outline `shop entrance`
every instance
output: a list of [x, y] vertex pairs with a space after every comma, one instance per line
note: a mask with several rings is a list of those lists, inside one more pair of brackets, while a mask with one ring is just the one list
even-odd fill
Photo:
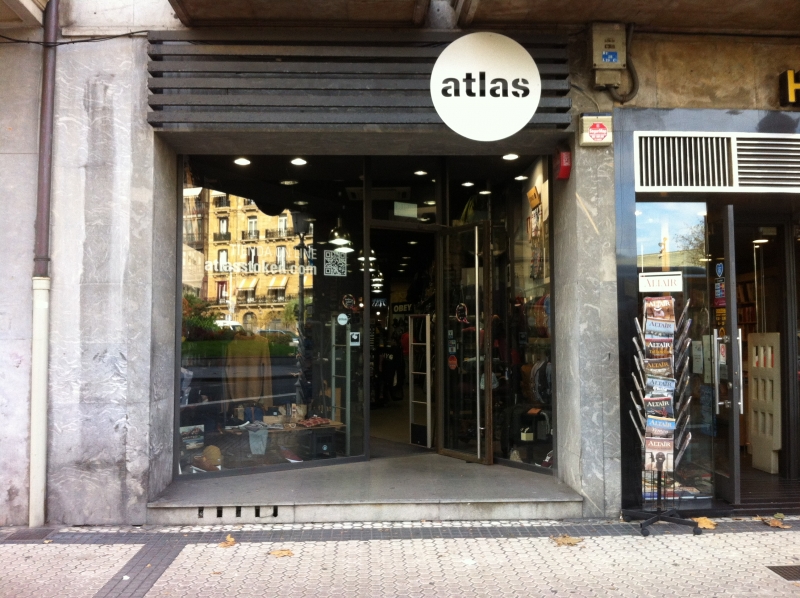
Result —
[[[675, 489], [683, 508], [731, 505], [754, 509], [783, 504], [800, 504], [800, 484], [798, 478], [798, 328], [797, 299], [798, 233], [792, 218], [799, 207], [789, 198], [770, 198], [770, 211], [763, 210], [764, 200], [742, 197], [728, 201], [672, 202], [636, 202], [637, 264], [640, 304], [649, 296], [666, 295], [674, 297], [676, 318], [685, 312], [688, 328], [687, 346], [673, 348], [673, 359], [688, 360], [689, 401], [685, 413], [675, 414], [679, 427], [683, 421], [690, 438], [674, 472]], [[647, 285], [663, 284], [671, 274], [676, 274], [674, 292], [646, 292]], [[684, 448], [676, 446], [676, 455]]]
[[181, 391], [176, 428], [181, 440], [175, 455], [179, 475], [203, 475], [235, 470], [280, 469], [428, 451], [483, 464], [501, 463], [552, 472], [555, 422], [550, 304], [551, 273], [548, 161], [542, 157], [509, 155], [480, 157], [188, 156], [183, 190]]

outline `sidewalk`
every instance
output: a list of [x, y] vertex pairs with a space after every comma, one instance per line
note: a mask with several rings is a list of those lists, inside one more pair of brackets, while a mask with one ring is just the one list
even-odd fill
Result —
[[[652, 596], [709, 597], [800, 596], [800, 581], [786, 580], [768, 566], [800, 566], [800, 517], [786, 517], [790, 529], [773, 529], [754, 519], [716, 519], [717, 527], [694, 537], [689, 528], [658, 523], [649, 538], [641, 537], [635, 524], [605, 521], [577, 521], [440, 522], [242, 525], [203, 527], [93, 527], [43, 530], [0, 528], [0, 594], [3, 598], [184, 597], [381, 597], [385, 596], [420, 597]], [[572, 537], [560, 547], [554, 539]]]

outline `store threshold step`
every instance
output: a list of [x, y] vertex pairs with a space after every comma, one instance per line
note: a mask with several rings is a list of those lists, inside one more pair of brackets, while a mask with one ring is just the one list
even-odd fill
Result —
[[433, 521], [569, 519], [582, 517], [582, 500], [532, 500], [507, 502], [488, 501], [472, 502], [407, 502], [269, 505], [189, 506], [159, 506], [151, 504], [148, 508], [147, 523], [155, 525], [191, 525], [352, 522], [363, 521], [403, 521], [424, 520]]

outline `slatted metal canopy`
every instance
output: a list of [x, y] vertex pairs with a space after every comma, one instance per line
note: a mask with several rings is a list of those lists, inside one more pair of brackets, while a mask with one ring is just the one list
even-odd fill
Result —
[[[426, 30], [390, 31], [349, 31], [232, 29], [226, 30], [161, 31], [149, 33], [149, 123], [163, 131], [265, 132], [270, 131], [384, 131], [389, 129], [405, 131], [450, 132], [433, 109], [429, 91], [429, 77], [435, 60], [445, 47], [463, 33]], [[509, 34], [530, 51], [542, 75], [542, 99], [528, 129], [562, 130], [570, 125], [569, 73], [567, 38], [533, 33]]]

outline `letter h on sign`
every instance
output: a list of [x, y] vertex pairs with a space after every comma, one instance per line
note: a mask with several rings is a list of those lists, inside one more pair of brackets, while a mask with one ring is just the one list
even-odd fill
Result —
[[798, 81], [794, 70], [787, 70], [780, 75], [780, 102], [781, 106], [800, 106], [800, 81]]

